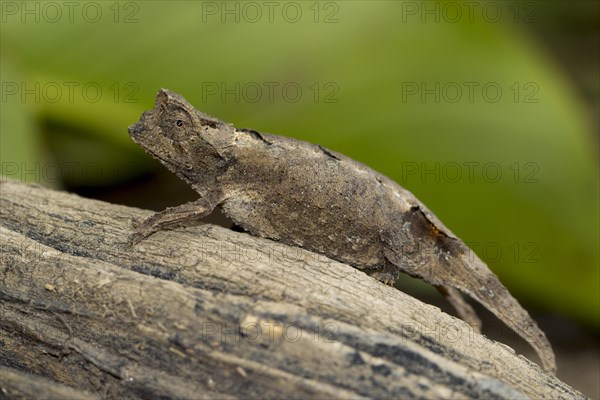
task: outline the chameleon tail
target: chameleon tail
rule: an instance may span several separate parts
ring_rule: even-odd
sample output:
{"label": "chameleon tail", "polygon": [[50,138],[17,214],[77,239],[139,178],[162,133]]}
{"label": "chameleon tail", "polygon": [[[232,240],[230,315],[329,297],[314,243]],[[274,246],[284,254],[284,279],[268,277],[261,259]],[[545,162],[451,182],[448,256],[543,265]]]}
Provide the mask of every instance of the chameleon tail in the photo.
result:
{"label": "chameleon tail", "polygon": [[468,294],[500,318],[503,322],[517,333],[533,347],[541,360],[545,370],[553,373],[557,372],[554,353],[546,336],[527,312],[509,292],[489,269],[485,263],[472,252],[468,252],[459,256],[457,269],[463,273],[454,270],[455,274],[448,274],[446,283]]}

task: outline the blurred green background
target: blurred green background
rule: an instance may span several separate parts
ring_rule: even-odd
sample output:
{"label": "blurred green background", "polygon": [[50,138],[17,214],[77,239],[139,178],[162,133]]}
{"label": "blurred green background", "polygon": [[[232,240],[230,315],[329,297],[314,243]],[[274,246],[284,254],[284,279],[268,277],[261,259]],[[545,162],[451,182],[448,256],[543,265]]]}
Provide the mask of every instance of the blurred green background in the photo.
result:
{"label": "blurred green background", "polygon": [[[600,322],[598,111],[600,86],[598,41],[599,3],[595,1],[495,1],[455,2],[416,1],[176,2],[1,2],[1,78],[2,84],[0,154],[3,175],[69,190],[91,197],[157,210],[195,198],[192,192],[130,141],[126,130],[152,103],[161,86],[179,92],[199,109],[236,125],[312,141],[346,154],[386,174],[417,195],[453,231],[471,245],[527,309],[533,310],[553,343],[560,342],[565,329],[587,344],[591,335],[595,353]],[[600,396],[600,390],[583,382],[587,394]],[[572,352],[579,344],[563,340]],[[591,364],[598,370],[597,352]]]}

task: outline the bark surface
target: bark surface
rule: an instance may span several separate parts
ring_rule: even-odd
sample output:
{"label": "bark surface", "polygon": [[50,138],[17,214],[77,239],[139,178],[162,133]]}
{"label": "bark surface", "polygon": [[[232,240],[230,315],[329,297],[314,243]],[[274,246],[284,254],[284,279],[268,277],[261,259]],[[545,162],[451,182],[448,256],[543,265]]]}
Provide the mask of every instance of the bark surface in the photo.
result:
{"label": "bark surface", "polygon": [[504,399],[527,398],[578,399],[584,396],[506,346],[489,340],[471,329],[466,323],[380,282],[347,265],[304,250],[208,224],[159,232],[131,248],[127,243],[132,218],[148,217],[152,212],[87,199],[34,185],[3,179],[0,186],[0,395],[10,398],[125,399],[149,398],[206,399],[223,398],[468,398]]}

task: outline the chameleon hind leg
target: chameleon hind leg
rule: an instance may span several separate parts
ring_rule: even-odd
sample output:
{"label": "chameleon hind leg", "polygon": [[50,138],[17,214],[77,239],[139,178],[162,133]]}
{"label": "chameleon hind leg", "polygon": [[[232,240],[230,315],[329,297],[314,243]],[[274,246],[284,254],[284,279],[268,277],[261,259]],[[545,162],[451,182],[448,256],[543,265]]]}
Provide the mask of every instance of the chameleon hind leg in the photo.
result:
{"label": "chameleon hind leg", "polygon": [[[459,291],[451,287],[442,285],[433,285],[438,291],[452,306],[456,311],[459,317],[470,325],[474,329],[478,332],[481,332],[481,321],[472,307],[464,298]],[[386,265],[386,266],[373,272],[369,272],[369,275],[386,285],[393,286],[399,277],[398,269],[392,265]]]}
{"label": "chameleon hind leg", "polygon": [[472,307],[464,298],[458,290],[448,286],[438,285],[433,285],[444,298],[452,305],[461,319],[466,322],[479,333],[481,332],[481,321]]}

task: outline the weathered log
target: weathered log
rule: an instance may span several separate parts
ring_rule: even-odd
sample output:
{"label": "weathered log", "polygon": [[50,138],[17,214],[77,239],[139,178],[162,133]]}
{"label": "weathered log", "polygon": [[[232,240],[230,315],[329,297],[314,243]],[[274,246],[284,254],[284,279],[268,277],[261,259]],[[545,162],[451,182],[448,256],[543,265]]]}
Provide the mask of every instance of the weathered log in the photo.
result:
{"label": "weathered log", "polygon": [[88,199],[6,179],[0,183],[0,396],[28,398],[42,392],[48,398],[326,398],[553,398],[576,399],[585,397],[506,346],[490,340],[472,330],[467,324],[378,281],[351,267],[304,250],[208,224],[161,232],[133,247],[126,245],[132,218],[148,216],[150,212]]}

